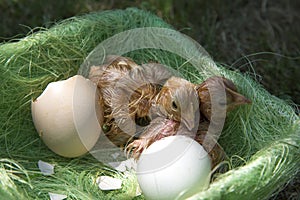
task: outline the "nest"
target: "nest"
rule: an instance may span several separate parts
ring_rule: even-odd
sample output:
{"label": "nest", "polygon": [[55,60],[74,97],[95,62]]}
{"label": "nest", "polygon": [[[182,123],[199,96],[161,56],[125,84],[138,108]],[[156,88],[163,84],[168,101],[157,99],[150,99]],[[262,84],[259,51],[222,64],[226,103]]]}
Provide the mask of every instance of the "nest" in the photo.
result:
{"label": "nest", "polygon": [[[102,41],[109,37],[126,30],[143,27],[159,27],[173,29],[170,25],[150,13],[136,9],[131,8],[125,10],[105,11],[68,19],[47,30],[41,30],[18,41],[1,44],[0,49],[0,83],[1,87],[0,96],[0,178],[0,196],[4,199],[49,199],[48,192],[65,194],[72,199],[126,199],[134,197],[137,181],[133,178],[125,178],[122,190],[108,192],[100,191],[96,183],[97,175],[108,174],[123,177],[110,169],[88,154],[78,158],[64,158],[56,155],[47,148],[40,139],[33,125],[30,107],[31,100],[37,97],[45,88],[49,82],[65,79],[76,74],[87,55]],[[200,192],[193,197],[197,199],[266,199],[275,194],[298,172],[300,164],[300,121],[293,108],[286,102],[271,95],[256,82],[250,74],[242,74],[236,71],[231,71],[219,65],[218,70],[224,76],[232,80],[237,85],[240,92],[252,100],[252,105],[241,107],[229,114],[219,141],[230,159],[228,163],[230,170],[222,174],[217,174],[207,190]],[[176,55],[164,51],[147,49],[131,52],[126,55],[141,63],[153,60],[172,67],[184,77],[194,82],[200,82],[206,78],[204,73],[200,74],[185,60]],[[55,174],[48,177],[43,176],[36,167],[39,159],[55,164]],[[143,200],[143,195],[135,198]]]}

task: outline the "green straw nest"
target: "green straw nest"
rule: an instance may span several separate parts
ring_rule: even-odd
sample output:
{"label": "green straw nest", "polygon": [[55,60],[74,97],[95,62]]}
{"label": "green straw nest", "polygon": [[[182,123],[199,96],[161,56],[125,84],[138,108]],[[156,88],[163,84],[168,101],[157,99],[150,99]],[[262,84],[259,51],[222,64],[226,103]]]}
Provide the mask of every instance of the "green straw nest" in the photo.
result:
{"label": "green straw nest", "polygon": [[[56,155],[45,146],[39,137],[33,125],[30,108],[31,100],[37,97],[45,88],[49,82],[65,79],[76,74],[87,55],[102,41],[109,37],[126,30],[142,27],[156,27],[173,28],[159,18],[147,12],[135,9],[127,9],[88,14],[84,16],[68,19],[47,30],[42,30],[18,41],[14,41],[0,45],[0,83],[1,87],[0,96],[0,195],[0,199],[49,199],[48,192],[63,194],[67,195],[69,199],[130,199],[134,197],[137,182],[134,178],[126,178],[107,167],[92,156],[88,154],[78,158],[68,159]],[[300,121],[292,107],[285,102],[271,95],[252,79],[250,75],[244,74],[219,67],[221,74],[235,82],[240,92],[252,100],[252,105],[241,107],[229,114],[219,141],[230,158],[230,170],[223,174],[217,174],[208,189],[195,195],[194,199],[266,199],[275,194],[296,174],[300,165]],[[201,82],[205,77],[189,66],[188,62],[179,57],[168,52],[153,50],[134,51],[127,55],[141,62],[155,60],[172,67],[178,70],[180,74],[192,81]],[[97,176],[107,174],[124,178],[123,186],[121,190],[107,192],[99,190],[96,181]],[[55,175],[45,176],[40,173],[37,165],[38,159],[55,164]],[[142,195],[134,198],[143,199]]]}

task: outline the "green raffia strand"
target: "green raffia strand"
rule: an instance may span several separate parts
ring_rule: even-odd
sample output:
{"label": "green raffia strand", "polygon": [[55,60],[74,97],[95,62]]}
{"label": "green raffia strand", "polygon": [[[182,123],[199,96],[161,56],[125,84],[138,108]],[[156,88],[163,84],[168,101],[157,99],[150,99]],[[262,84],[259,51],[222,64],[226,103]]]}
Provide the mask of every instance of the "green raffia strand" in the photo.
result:
{"label": "green raffia strand", "polygon": [[[124,10],[106,11],[68,19],[47,30],[42,30],[18,41],[13,41],[0,46],[0,148],[0,196],[6,199],[49,199],[48,192],[66,194],[71,199],[130,199],[134,196],[137,183],[134,177],[126,178],[106,167],[90,155],[86,155],[79,158],[69,159],[60,157],[51,152],[40,139],[34,128],[31,117],[30,102],[40,94],[49,82],[65,79],[76,74],[85,57],[103,40],[117,33],[134,28],[143,27],[156,27],[173,28],[159,18],[147,12],[132,8]],[[233,80],[241,93],[251,99],[253,103],[249,106],[242,106],[228,115],[220,141],[230,159],[231,170],[224,174],[218,174],[208,189],[195,195],[194,199],[261,199],[268,198],[277,191],[296,174],[300,164],[300,120],[290,105],[268,93],[248,75],[228,70],[220,66],[219,68],[222,75]],[[143,50],[129,53],[128,55],[141,63],[155,60],[179,70],[182,76],[194,82],[201,82],[204,78],[193,68],[182,59],[172,53],[155,50]],[[100,191],[96,183],[96,177],[103,174],[124,178],[124,182],[122,190],[108,192]],[[43,160],[55,164],[55,174],[48,177],[41,175],[37,167],[38,160]],[[142,195],[135,199],[143,199]]]}

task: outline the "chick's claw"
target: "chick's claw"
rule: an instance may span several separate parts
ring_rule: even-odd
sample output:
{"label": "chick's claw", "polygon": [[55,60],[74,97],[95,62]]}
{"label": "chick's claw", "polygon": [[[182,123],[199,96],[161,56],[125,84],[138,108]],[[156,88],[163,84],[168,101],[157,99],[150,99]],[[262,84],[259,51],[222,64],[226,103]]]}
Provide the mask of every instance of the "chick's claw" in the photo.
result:
{"label": "chick's claw", "polygon": [[133,157],[136,160],[138,160],[140,156],[144,149],[146,149],[149,145],[149,141],[147,139],[143,138],[135,140],[128,145],[125,150],[127,157],[130,157],[130,153],[132,158]]}

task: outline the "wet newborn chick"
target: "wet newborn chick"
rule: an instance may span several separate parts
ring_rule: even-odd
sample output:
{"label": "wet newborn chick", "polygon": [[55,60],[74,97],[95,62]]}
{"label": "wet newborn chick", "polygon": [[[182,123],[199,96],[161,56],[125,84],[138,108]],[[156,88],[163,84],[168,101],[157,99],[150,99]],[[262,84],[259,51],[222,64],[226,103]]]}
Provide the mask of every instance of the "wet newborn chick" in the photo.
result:
{"label": "wet newborn chick", "polygon": [[146,64],[142,66],[137,65],[135,62],[128,58],[116,56],[109,56],[103,66],[95,66],[91,68],[89,77],[93,82],[97,84],[101,97],[99,101],[104,108],[104,123],[102,127],[105,134],[114,144],[120,147],[124,147],[129,142],[133,140],[139,126],[147,126],[150,122],[149,113],[153,100],[161,89],[161,85],[171,76],[171,72],[169,71],[163,66],[159,64]]}
{"label": "wet newborn chick", "polygon": [[[207,131],[210,124],[212,103],[211,102],[211,97],[209,92],[214,93],[213,97],[216,102],[220,102],[226,112],[231,110],[239,105],[250,103],[250,101],[240,94],[238,94],[235,85],[229,80],[218,76],[207,79],[203,84],[195,85],[181,78],[175,77],[171,77],[165,84],[157,96],[154,107],[159,117],[152,121],[142,134],[140,138],[129,144],[127,150],[132,151],[134,159],[138,159],[143,150],[157,140],[161,139],[161,138],[173,135],[189,134],[188,136],[193,138],[202,145],[206,136]],[[203,146],[208,152],[211,158],[213,167],[226,158],[226,155],[222,148],[216,141],[212,139],[213,144],[213,148],[208,148],[205,143]],[[223,90],[225,101],[220,94]],[[198,107],[200,105],[201,118],[199,112]]]}
{"label": "wet newborn chick", "polygon": [[[241,105],[248,104],[252,102],[244,96],[239,94],[236,87],[232,81],[223,77],[218,76],[214,76],[209,78],[199,85],[197,89],[199,97],[201,118],[200,118],[198,130],[196,135],[195,140],[202,144],[204,148],[208,151],[211,157],[213,166],[224,160],[227,157],[221,146],[217,143],[216,139],[215,139],[218,133],[218,127],[222,127],[227,113]],[[207,134],[210,125],[212,127],[212,131],[216,131],[216,133]],[[207,136],[208,140],[204,141]]]}

